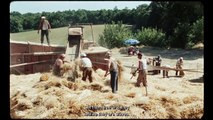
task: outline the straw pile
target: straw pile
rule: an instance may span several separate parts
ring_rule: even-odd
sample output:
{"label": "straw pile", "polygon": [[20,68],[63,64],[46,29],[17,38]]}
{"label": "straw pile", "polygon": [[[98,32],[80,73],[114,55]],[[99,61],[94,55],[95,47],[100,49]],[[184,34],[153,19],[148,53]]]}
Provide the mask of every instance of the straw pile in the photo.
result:
{"label": "straw pile", "polygon": [[[121,67],[119,71],[122,72],[120,79],[118,86],[118,90],[117,94],[113,94],[110,85],[110,76],[104,77],[105,72],[100,69],[93,71],[93,81],[91,84],[87,79],[86,82],[81,80],[81,77],[75,77],[74,81],[67,80],[67,76],[59,77],[54,76],[50,73],[45,73],[43,74],[39,73],[28,75],[10,75],[10,112],[11,118],[24,119],[81,119],[117,118],[125,119],[123,118],[136,119],[187,119],[191,118],[200,119],[204,112],[204,105],[203,107],[204,99],[204,87],[203,82],[193,82],[189,81],[202,77],[203,74],[197,73],[188,73],[182,78],[171,77],[169,78],[162,78],[162,75],[148,75],[147,78],[148,85],[147,89],[150,95],[145,96],[145,87],[135,87],[136,78],[131,79],[130,69],[124,69]],[[83,72],[78,69],[78,61],[74,63],[72,69],[77,72],[79,76]],[[121,62],[137,60],[137,58],[133,58],[123,57]],[[185,66],[194,65],[189,62],[185,61]],[[195,61],[203,62],[199,59]],[[119,65],[123,66],[120,62]],[[173,61],[175,65],[175,60]]]}
{"label": "straw pile", "polygon": [[120,83],[124,78],[123,79],[123,74],[124,70],[125,70],[121,61],[119,60],[117,60],[118,65],[117,63],[118,69],[118,79]]}

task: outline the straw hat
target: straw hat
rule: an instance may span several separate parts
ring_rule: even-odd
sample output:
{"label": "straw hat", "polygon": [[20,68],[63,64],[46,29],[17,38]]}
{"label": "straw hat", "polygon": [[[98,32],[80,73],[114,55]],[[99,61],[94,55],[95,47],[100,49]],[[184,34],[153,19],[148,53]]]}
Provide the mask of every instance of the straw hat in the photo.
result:
{"label": "straw hat", "polygon": [[105,55],[105,57],[111,57],[112,55],[112,53],[111,52],[107,52]]}
{"label": "straw hat", "polygon": [[62,58],[65,58],[65,54],[60,54],[61,59]]}
{"label": "straw hat", "polygon": [[43,16],[42,15],[41,19],[45,19],[47,17]]}
{"label": "straw hat", "polygon": [[86,57],[86,54],[85,53],[81,53],[80,56],[82,57]]}

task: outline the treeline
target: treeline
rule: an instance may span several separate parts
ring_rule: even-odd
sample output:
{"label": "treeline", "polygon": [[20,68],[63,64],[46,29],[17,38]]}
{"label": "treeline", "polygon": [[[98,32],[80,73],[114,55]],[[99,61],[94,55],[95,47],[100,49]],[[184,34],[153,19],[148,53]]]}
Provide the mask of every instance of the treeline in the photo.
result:
{"label": "treeline", "polygon": [[[203,4],[200,2],[189,2],[191,1],[183,2],[174,2],[163,1],[161,2],[151,2],[150,5],[144,4],[140,5],[135,9],[130,9],[126,8],[119,11],[116,7],[112,10],[103,10],[105,9],[100,10],[92,11],[82,9],[76,10],[78,11],[73,10],[69,10],[61,12],[51,12],[35,13],[31,13],[21,14],[17,12],[10,12],[10,33],[25,31],[26,30],[33,30],[37,29],[40,17],[44,15],[49,21],[53,29],[54,28],[68,26],[68,24],[82,23],[105,24],[117,23],[121,22],[124,24],[129,24],[134,26],[133,34],[137,33],[141,35],[131,35],[132,36],[143,37],[144,31],[160,31],[161,37],[163,39],[163,42],[156,41],[154,44],[161,46],[179,47],[184,48],[189,47],[198,42],[203,42],[203,20],[204,22]],[[146,41],[149,45],[149,40],[143,40]],[[157,38],[159,37],[155,35]],[[153,34],[159,34],[158,33]]]}

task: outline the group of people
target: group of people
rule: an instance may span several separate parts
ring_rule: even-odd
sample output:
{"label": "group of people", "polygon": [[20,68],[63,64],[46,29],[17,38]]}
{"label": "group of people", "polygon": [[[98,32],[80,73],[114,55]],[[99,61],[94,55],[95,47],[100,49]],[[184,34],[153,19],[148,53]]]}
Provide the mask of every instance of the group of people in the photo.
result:
{"label": "group of people", "polygon": [[128,48],[128,55],[137,55],[139,53],[139,49],[137,47],[131,46]]}
{"label": "group of people", "polygon": [[[111,52],[107,52],[105,56],[107,61],[107,68],[106,72],[104,76],[106,77],[109,73],[111,77],[111,84],[112,92],[115,93],[118,89],[118,69],[117,64],[118,64],[116,60],[110,56],[112,56],[112,54]],[[85,81],[86,81],[87,77],[89,79],[90,83],[93,82],[92,71],[92,63],[90,59],[89,59],[85,53],[81,53],[80,55],[81,59],[80,64],[80,69],[83,71],[82,76],[82,80]],[[62,72],[63,70],[63,65],[65,61],[64,60],[65,58],[65,54],[61,54],[56,60],[53,66],[53,74],[57,76],[63,76],[64,73]]]}
{"label": "group of people", "polygon": [[[83,71],[82,80],[85,81],[86,81],[87,77],[91,83],[92,81],[92,64],[91,60],[87,57],[85,53],[81,53],[80,69]],[[53,74],[57,76],[63,76],[64,73],[63,68],[64,63],[68,61],[65,61],[65,54],[60,54],[56,60],[53,66]]]}
{"label": "group of people", "polygon": [[[162,67],[163,67],[163,78],[167,78],[165,77],[169,78],[168,74],[169,70],[170,67],[171,69],[171,66],[167,64],[163,66],[161,66],[162,60],[161,55],[156,56],[158,57],[152,58],[148,58],[147,64],[150,65],[152,63],[153,66]],[[181,58],[177,58],[179,59],[177,60],[175,70],[176,68],[176,74],[174,75],[182,77],[185,75],[182,69],[183,67],[183,57],[179,57]],[[160,74],[161,69],[160,71],[159,69],[161,68],[158,69],[153,71],[155,75],[156,74]]]}
{"label": "group of people", "polygon": [[[183,77],[185,75],[183,69],[182,71],[183,67],[183,57],[182,57],[178,58],[178,59],[176,63],[176,67],[175,68],[176,70],[175,73],[176,71],[175,75],[178,76]],[[168,79],[169,77],[168,72],[170,71],[168,69],[164,69],[163,72],[163,78],[167,77]],[[171,68],[171,66],[167,64],[168,65],[162,66],[166,68]]]}
{"label": "group of people", "polygon": [[[110,85],[112,89],[112,93],[116,93],[118,90],[118,64],[115,58],[112,57],[112,51],[111,53],[110,51],[106,53],[105,57],[107,61],[107,69],[105,73],[104,77],[107,77],[110,73]],[[148,94],[147,91],[147,63],[148,63],[146,59],[143,59],[143,55],[140,51],[137,55],[138,59],[138,64],[135,72],[138,72],[137,82],[136,83],[136,87],[141,87],[141,85],[145,86],[146,90],[146,95]],[[81,58],[80,67],[83,72],[82,79],[84,81],[86,81],[87,77],[89,79],[90,83],[93,82],[92,71],[92,63],[85,53],[81,53],[80,56]],[[53,67],[53,74],[59,76],[63,76],[63,73],[59,72],[63,69],[62,66],[63,65],[65,61],[64,60],[65,56],[66,55],[62,54],[56,59],[54,66]],[[176,65],[176,69],[182,69],[183,65],[183,59],[184,58],[180,57],[177,62]],[[155,58],[154,59],[156,63],[156,66],[160,66],[162,61],[161,56],[159,55]],[[184,74],[185,73],[181,70],[177,70],[176,72],[176,76],[178,75],[183,76]],[[168,77],[168,72],[169,70],[164,69],[163,72],[163,77]],[[171,67],[168,65],[162,66],[167,68]]]}
{"label": "group of people", "polygon": [[[137,47],[131,46],[128,49],[128,55],[137,55],[139,62],[138,60],[138,65],[136,70],[134,73],[138,72],[139,73],[137,79],[136,86],[139,87],[143,84],[144,87],[145,85],[146,91],[146,95],[148,94],[147,91],[147,64],[150,64],[150,62],[145,59],[141,59],[143,58],[143,54],[141,53]],[[105,56],[107,61],[107,69],[105,75],[104,74],[105,77],[110,74],[110,82],[113,94],[114,92],[115,94],[118,90],[118,64],[116,60],[112,57],[112,52],[108,51]],[[82,79],[84,81],[86,81],[87,77],[89,79],[90,83],[93,82],[92,73],[92,63],[85,53],[81,53],[80,58],[81,56],[80,68],[83,72]],[[38,35],[40,30],[41,30],[41,43],[43,46],[44,40],[44,36],[46,36],[46,38],[48,45],[50,45],[49,34],[51,27],[51,26],[48,20],[47,21],[45,16],[42,16],[39,24],[38,31]],[[62,67],[65,61],[65,54],[61,54],[56,60],[53,67],[53,74],[57,76],[63,76],[63,67]],[[153,58],[153,65],[156,66],[161,66],[161,64],[162,60],[160,55],[159,55],[155,58]],[[176,65],[176,69],[182,69],[183,65],[183,59],[184,58],[180,57],[177,62]],[[176,70],[176,76],[184,76],[184,72],[181,70]],[[168,71],[170,70],[163,70],[163,78],[168,77]],[[160,70],[155,70],[155,72],[156,74],[160,74]],[[167,68],[171,67],[168,65],[162,66]]]}

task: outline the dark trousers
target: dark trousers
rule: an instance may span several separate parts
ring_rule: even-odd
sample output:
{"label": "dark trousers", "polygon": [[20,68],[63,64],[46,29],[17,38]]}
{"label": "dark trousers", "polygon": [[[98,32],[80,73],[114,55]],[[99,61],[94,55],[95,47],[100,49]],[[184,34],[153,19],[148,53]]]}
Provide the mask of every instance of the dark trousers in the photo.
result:
{"label": "dark trousers", "polygon": [[[178,76],[184,76],[185,75],[184,71],[182,71],[176,70],[176,76],[180,75]],[[177,64],[176,69],[182,69],[182,66],[179,65],[179,67]]]}
{"label": "dark trousers", "polygon": [[90,83],[93,82],[92,77],[92,68],[89,68],[87,67],[83,69],[83,75],[82,80],[85,81],[86,81],[87,77],[89,78]]}
{"label": "dark trousers", "polygon": [[44,36],[45,34],[48,45],[50,44],[49,39],[49,31],[47,30],[41,30],[41,44],[43,44],[44,40]]}
{"label": "dark trousers", "polygon": [[118,89],[118,72],[116,71],[110,71],[111,79],[111,83],[110,81],[111,85],[112,91],[114,94]]}
{"label": "dark trousers", "polygon": [[167,70],[163,70],[163,78],[167,77],[168,79],[168,71]]}
{"label": "dark trousers", "polygon": [[[157,62],[156,61],[156,66],[161,66],[161,63]],[[160,70],[157,70],[157,74],[160,74]]]}

